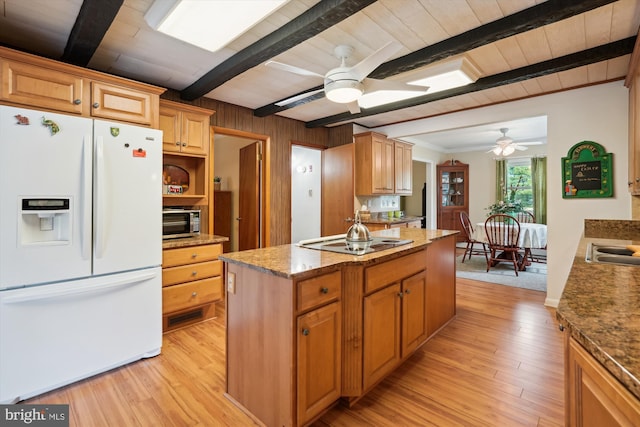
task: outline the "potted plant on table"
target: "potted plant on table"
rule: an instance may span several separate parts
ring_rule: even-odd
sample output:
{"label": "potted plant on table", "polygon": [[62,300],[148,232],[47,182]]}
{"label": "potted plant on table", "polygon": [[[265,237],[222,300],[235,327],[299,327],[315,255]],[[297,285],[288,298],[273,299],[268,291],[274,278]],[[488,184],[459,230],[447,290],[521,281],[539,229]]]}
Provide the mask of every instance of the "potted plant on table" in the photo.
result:
{"label": "potted plant on table", "polygon": [[516,200],[516,194],[523,180],[523,176],[520,176],[518,182],[515,186],[510,186],[510,193],[508,199],[505,197],[506,200],[500,200],[486,208],[490,212],[486,215],[488,216],[496,214],[503,214],[510,215],[515,217],[517,213],[524,211],[524,207],[521,200]]}
{"label": "potted plant on table", "polygon": [[221,177],[217,176],[215,176],[213,180],[214,186],[214,191],[220,191],[221,189]]}

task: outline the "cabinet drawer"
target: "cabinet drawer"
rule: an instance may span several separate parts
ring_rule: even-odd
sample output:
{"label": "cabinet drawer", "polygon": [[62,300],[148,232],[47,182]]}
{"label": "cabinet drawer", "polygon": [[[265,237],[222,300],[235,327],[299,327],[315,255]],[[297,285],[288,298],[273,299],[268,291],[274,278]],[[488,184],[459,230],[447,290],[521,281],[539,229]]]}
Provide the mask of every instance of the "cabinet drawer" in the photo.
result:
{"label": "cabinet drawer", "polygon": [[222,276],[222,261],[217,260],[215,261],[209,261],[168,268],[164,268],[162,271],[162,279],[163,287],[185,282],[197,280],[215,276]]}
{"label": "cabinet drawer", "polygon": [[335,272],[304,280],[297,283],[297,310],[304,311],[313,307],[326,303],[330,301],[339,299],[341,291],[341,271],[335,271]]}
{"label": "cabinet drawer", "polygon": [[365,292],[367,294],[376,290],[426,269],[426,253],[424,250],[419,252],[389,261],[370,267],[365,270]]}
{"label": "cabinet drawer", "polygon": [[169,287],[163,288],[163,314],[165,314],[190,308],[192,307],[213,302],[222,299],[222,277],[214,277]]}
{"label": "cabinet drawer", "polygon": [[163,254],[162,267],[171,267],[193,263],[216,260],[218,256],[222,253],[222,244],[213,244],[211,245],[204,245],[181,248],[169,249],[163,250]]}
{"label": "cabinet drawer", "polygon": [[37,107],[41,109],[49,109],[71,113],[82,114],[83,110],[83,78],[66,73],[14,61],[4,60],[2,64],[2,87],[0,91],[0,98],[10,102]]}

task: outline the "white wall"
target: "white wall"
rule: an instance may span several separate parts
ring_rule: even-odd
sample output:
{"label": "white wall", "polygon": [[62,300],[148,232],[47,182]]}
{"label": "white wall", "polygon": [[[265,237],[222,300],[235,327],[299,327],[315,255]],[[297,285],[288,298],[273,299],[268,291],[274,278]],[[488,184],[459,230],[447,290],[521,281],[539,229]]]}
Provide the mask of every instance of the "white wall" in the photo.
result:
{"label": "white wall", "polygon": [[307,239],[316,238],[321,235],[321,154],[321,150],[296,145],[292,145],[291,152],[291,242],[295,243]]}
{"label": "white wall", "polygon": [[[535,116],[546,115],[548,119],[547,151],[548,217],[548,279],[546,305],[556,306],[561,296],[579,240],[583,231],[584,219],[631,219],[631,198],[627,189],[628,115],[628,91],[620,81],[579,89],[435,117],[429,119],[372,129],[393,138],[399,135],[415,133],[410,127],[422,128],[426,125],[429,131],[435,131]],[[614,197],[598,199],[562,199],[562,179],[561,160],[573,145],[584,140],[594,141],[602,145],[609,152],[614,153]],[[491,201],[494,192],[493,163],[489,154],[468,153],[441,154],[437,157],[433,151],[414,147],[414,159],[438,158],[438,162],[452,157],[470,164],[470,185],[472,212],[472,220],[482,220],[483,210]],[[527,152],[532,154],[534,146]]]}

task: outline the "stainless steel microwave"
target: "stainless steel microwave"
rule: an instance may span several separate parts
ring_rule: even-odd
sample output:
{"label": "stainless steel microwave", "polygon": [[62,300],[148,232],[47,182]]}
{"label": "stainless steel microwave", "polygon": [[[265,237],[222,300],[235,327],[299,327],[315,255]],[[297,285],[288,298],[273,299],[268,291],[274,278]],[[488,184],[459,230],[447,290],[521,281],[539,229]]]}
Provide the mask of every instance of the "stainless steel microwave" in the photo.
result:
{"label": "stainless steel microwave", "polygon": [[163,239],[182,238],[196,236],[200,234],[200,226],[201,210],[165,209],[163,212],[163,220],[162,224],[163,232]]}

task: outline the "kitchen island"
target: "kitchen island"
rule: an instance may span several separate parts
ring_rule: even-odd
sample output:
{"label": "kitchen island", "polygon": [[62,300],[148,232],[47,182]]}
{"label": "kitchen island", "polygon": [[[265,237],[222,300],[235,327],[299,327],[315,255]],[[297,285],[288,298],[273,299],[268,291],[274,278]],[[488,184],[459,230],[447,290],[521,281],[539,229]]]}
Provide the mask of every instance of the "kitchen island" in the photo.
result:
{"label": "kitchen island", "polygon": [[612,264],[585,261],[591,244],[619,247],[640,244],[640,221],[625,221],[585,220],[584,234],[578,246],[567,282],[557,309],[557,317],[565,333],[565,414],[567,426],[640,426],[640,266]]}
{"label": "kitchen island", "polygon": [[227,367],[227,397],[258,422],[270,426],[298,426],[310,424],[338,401],[351,406],[390,373],[455,316],[455,231],[395,228],[372,233],[377,236],[413,240],[408,244],[359,256],[286,245],[219,255],[226,265]]}

